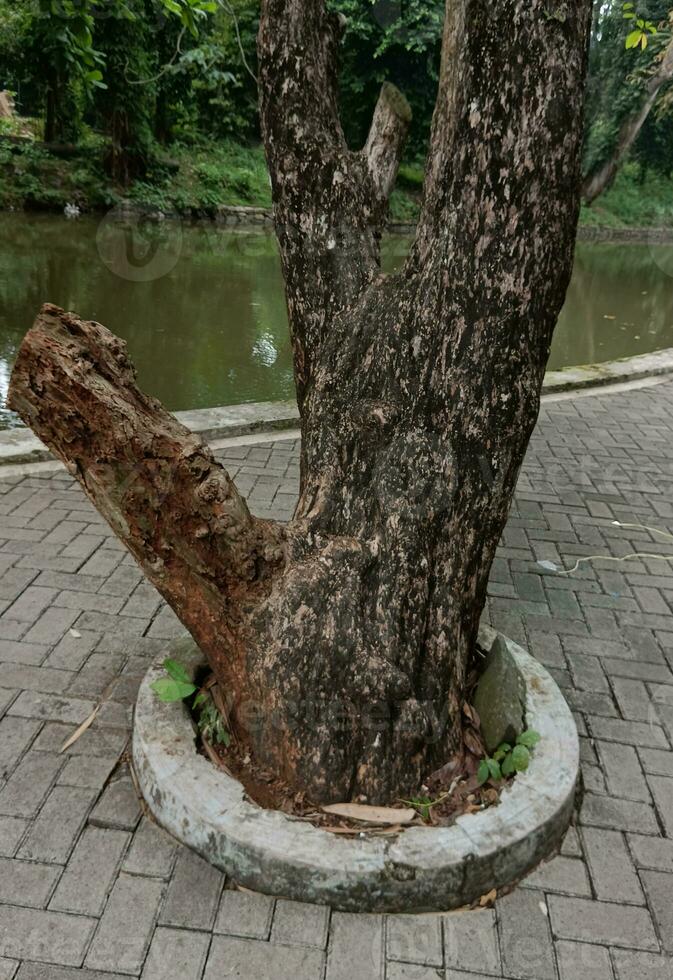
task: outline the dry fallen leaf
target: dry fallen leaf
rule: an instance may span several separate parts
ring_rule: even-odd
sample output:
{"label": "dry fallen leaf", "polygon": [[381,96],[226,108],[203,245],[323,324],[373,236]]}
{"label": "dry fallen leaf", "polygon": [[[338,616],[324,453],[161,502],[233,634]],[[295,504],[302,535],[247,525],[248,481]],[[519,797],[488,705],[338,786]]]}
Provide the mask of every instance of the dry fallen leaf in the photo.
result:
{"label": "dry fallen leaf", "polygon": [[345,818],[382,825],[401,824],[408,824],[412,822],[417,814],[413,808],[399,808],[381,807],[349,803],[327,805],[321,808],[324,812]]}
{"label": "dry fallen leaf", "polygon": [[98,705],[85,720],[67,740],[63,744],[60,750],[60,754],[64,752],[78,740],[91,725],[95,719],[100,709],[101,705]]}
{"label": "dry fallen leaf", "polygon": [[497,892],[495,888],[483,895],[482,895],[479,901],[479,905],[482,907],[486,907],[492,905],[495,901],[497,896]]}

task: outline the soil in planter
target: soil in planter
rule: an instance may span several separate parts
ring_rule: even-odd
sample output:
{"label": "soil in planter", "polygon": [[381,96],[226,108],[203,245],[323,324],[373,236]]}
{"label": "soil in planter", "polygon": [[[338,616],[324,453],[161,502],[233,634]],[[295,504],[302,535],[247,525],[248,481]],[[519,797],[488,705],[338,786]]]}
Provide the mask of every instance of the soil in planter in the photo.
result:
{"label": "soil in planter", "polygon": [[[245,747],[233,740],[226,746],[199,738],[199,749],[213,764],[241,782],[250,801],[265,809],[275,809],[329,831],[347,835],[389,835],[399,833],[409,826],[449,826],[462,814],[477,812],[498,804],[502,790],[514,777],[496,783],[491,780],[480,786],[477,774],[480,760],[487,755],[480,731],[480,719],[470,700],[478,679],[484,653],[478,649],[468,675],[467,698],[463,707],[463,743],[460,751],[437,771],[429,774],[413,796],[403,800],[390,800],[389,810],[398,812],[398,817],[391,811],[388,823],[374,823],[326,812],[303,793],[293,793],[287,784],[275,774],[256,764]],[[223,700],[211,677],[201,689],[209,692],[218,708],[222,709]],[[400,823],[399,809],[412,809],[415,813],[412,823]],[[351,803],[366,804],[366,800],[355,799]]]}

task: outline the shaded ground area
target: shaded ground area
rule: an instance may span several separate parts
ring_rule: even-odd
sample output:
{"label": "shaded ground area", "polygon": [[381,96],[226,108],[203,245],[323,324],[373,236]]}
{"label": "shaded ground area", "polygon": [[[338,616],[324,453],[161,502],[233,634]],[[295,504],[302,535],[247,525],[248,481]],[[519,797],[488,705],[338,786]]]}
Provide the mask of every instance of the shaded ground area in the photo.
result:
{"label": "shaded ground area", "polygon": [[[585,563],[577,573],[563,578],[537,562],[569,566],[586,555],[622,556],[634,551],[673,555],[673,546],[649,531],[620,528],[611,522],[644,524],[673,533],[673,382],[637,391],[546,403],[520,479],[516,502],[494,567],[486,616],[550,667],[576,713],[582,740],[585,792],[581,813],[560,854],[487,911],[418,917],[350,915],[242,892],[143,817],[126,764],[133,698],[147,664],[181,628],[67,474],[43,473],[0,480],[0,923],[0,980],[116,980],[129,975],[151,980],[210,980],[239,976],[294,980],[474,980],[492,976],[533,980],[671,980],[673,968],[673,563],[654,560]],[[286,519],[293,509],[298,469],[296,442],[230,447],[221,454],[257,514]],[[101,699],[105,701],[91,729],[63,755],[58,748]]]}

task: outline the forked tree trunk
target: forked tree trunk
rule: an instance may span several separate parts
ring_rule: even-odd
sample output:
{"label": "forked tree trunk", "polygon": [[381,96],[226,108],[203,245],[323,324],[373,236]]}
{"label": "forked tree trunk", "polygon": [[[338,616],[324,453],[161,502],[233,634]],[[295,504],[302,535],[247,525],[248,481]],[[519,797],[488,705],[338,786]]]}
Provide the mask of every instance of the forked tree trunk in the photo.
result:
{"label": "forked tree trunk", "polygon": [[532,0],[448,0],[442,69],[421,220],[410,258],[401,273],[385,277],[379,270],[379,234],[410,115],[405,100],[385,85],[364,151],[348,150],[338,117],[335,74],[340,25],[320,0],[264,0],[259,44],[262,117],[288,303],[303,437],[300,499],[293,522],[285,526],[255,519],[206,448],[136,388],[122,345],[103,329],[47,307],[23,343],[12,381],[11,404],[63,459],[206,652],[234,707],[235,724],[261,762],[276,768],[317,802],[361,797],[383,803],[414,790],[424,775],[447,758],[459,741],[466,659],[474,645],[491,565],[536,415],[552,333],[569,282],[579,203],[581,119],[591,0]]}
{"label": "forked tree trunk", "polygon": [[587,176],[582,184],[582,198],[589,206],[611,185],[624,159],[632,147],[659,95],[661,88],[673,78],[673,40],[670,41],[660,59],[657,69],[649,78],[645,87],[642,100],[639,106],[625,118],[620,127],[615,147],[610,157]]}

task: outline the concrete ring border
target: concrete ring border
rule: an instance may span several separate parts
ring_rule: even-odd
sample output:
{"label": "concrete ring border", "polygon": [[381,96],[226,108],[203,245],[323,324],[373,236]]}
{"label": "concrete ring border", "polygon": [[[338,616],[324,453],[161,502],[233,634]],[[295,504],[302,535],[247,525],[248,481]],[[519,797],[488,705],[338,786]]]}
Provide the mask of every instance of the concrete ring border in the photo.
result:
{"label": "concrete ring border", "polygon": [[[449,828],[410,828],[391,838],[343,838],[274,810],[265,810],[245,800],[242,784],[220,771],[196,751],[193,724],[183,703],[164,704],[149,687],[162,673],[161,660],[154,664],[142,682],[137,702],[133,738],[133,760],[141,790],[157,822],[177,838],[246,887],[266,894],[327,905],[344,911],[411,912],[447,910],[470,904],[488,891],[516,882],[559,845],[571,819],[579,770],[579,740],[573,716],[551,675],[518,645],[503,636],[509,652],[525,680],[527,724],[542,735],[527,772],[520,774],[503,792],[499,805],[475,814],[465,814]],[[170,651],[193,673],[204,661],[192,639],[179,641]],[[498,634],[488,627],[481,627],[479,640],[482,647],[489,650]]]}

